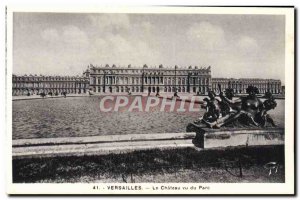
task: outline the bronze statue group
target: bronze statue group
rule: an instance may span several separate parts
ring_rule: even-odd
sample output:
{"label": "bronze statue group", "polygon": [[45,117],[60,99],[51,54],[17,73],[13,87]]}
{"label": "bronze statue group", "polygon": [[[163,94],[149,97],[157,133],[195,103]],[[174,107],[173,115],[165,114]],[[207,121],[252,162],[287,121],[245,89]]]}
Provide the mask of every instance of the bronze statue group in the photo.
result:
{"label": "bronze statue group", "polygon": [[262,102],[257,96],[258,92],[259,94],[258,88],[249,85],[246,91],[248,95],[243,97],[234,98],[234,92],[232,88],[227,88],[223,93],[219,84],[219,92],[220,90],[219,99],[213,91],[208,92],[208,98],[204,98],[205,105],[201,106],[207,110],[202,117],[194,123],[200,123],[205,125],[210,128],[219,128],[225,126],[231,126],[235,127],[244,126],[252,126],[257,127],[276,126],[273,120],[267,112],[270,110],[275,108],[277,104],[271,92],[266,92],[264,96],[265,100]]}

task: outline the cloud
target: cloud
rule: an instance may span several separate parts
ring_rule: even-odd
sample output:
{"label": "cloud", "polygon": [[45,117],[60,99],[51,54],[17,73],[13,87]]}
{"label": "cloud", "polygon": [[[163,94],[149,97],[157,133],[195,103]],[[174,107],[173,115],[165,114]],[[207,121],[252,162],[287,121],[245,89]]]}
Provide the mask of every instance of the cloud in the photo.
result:
{"label": "cloud", "polygon": [[124,65],[131,64],[134,66],[140,66],[146,63],[148,64],[158,62],[160,58],[159,50],[152,45],[152,41],[157,37],[153,34],[154,26],[151,22],[145,21],[131,22],[129,16],[126,14],[104,14],[102,15],[92,15],[88,16],[88,20],[95,31],[89,34],[94,42],[90,44],[89,55],[91,62],[98,64],[109,64]]}
{"label": "cloud", "polygon": [[81,31],[78,27],[70,25],[68,26],[64,26],[62,32],[62,37],[61,39],[63,43],[67,45],[71,45],[73,47],[83,47],[89,44],[88,39],[88,38],[85,32]]}
{"label": "cloud", "polygon": [[150,32],[154,30],[154,26],[151,22],[147,21],[145,21],[140,24],[140,28],[145,32]]}
{"label": "cloud", "polygon": [[55,41],[59,39],[59,35],[56,29],[55,29],[48,28],[44,30],[41,33],[42,40],[43,39],[46,41]]}
{"label": "cloud", "polygon": [[[15,29],[16,33],[14,40],[14,71],[21,73],[33,72],[47,74],[81,74],[86,65],[90,63],[97,65],[114,64],[124,66],[130,65],[139,67],[145,64],[151,66],[161,64],[165,66],[172,66],[177,65],[182,67],[191,65],[204,66],[212,66],[213,77],[247,77],[252,76],[259,77],[267,75],[274,78],[285,73],[274,70],[278,66],[284,66],[284,51],[282,55],[276,51],[273,44],[277,44],[278,40],[270,33],[255,35],[250,29],[246,23],[239,24],[240,18],[237,22],[240,26],[232,27],[232,20],[227,23],[221,23],[217,20],[211,20],[204,21],[202,16],[185,16],[187,20],[183,21],[164,16],[160,18],[151,15],[140,17],[134,14],[89,14],[87,15],[78,15],[79,22],[71,17],[62,18],[58,24],[56,16],[49,25],[49,19],[45,20],[46,26],[42,23],[35,23],[30,20],[23,28]],[[255,31],[255,27],[250,28]]]}
{"label": "cloud", "polygon": [[[40,33],[41,38],[40,43],[37,47],[30,50],[35,57],[29,62],[38,69],[34,70],[40,73],[45,73],[44,70],[52,74],[56,73],[63,74],[79,74],[83,71],[79,67],[89,62],[88,58],[90,45],[89,38],[85,31],[74,25],[67,25],[63,26],[58,26],[54,28],[41,30]],[[64,71],[63,69],[74,69]]]}
{"label": "cloud", "polygon": [[125,66],[129,64],[133,66],[142,66],[144,63],[150,65],[161,61],[159,50],[152,45],[151,41],[155,35],[151,34],[154,28],[153,24],[147,21],[141,21],[132,25],[127,15],[123,14],[109,15],[93,15],[88,17],[90,23],[88,29],[80,28],[78,26],[70,25],[48,29],[41,31],[41,38],[47,43],[44,48],[39,50],[36,55],[40,58],[36,58],[34,62],[36,66],[42,66],[46,68],[51,68],[51,72],[60,71],[61,67],[68,69],[69,72],[78,74],[86,64],[93,63],[98,65],[113,64]]}
{"label": "cloud", "polygon": [[208,22],[204,21],[205,22],[196,23],[192,24],[189,28],[187,32],[187,37],[189,41],[194,42],[195,42],[203,48],[208,50],[212,50],[219,49],[226,45],[225,34],[223,29],[219,26],[214,25]]}
{"label": "cloud", "polygon": [[130,28],[130,21],[128,15],[124,14],[104,14],[102,15],[92,15],[88,16],[88,19],[93,27],[97,30],[102,31],[115,31],[126,30]]}
{"label": "cloud", "polygon": [[136,65],[140,65],[147,63],[147,64],[151,63],[158,62],[160,53],[155,49],[151,48],[147,42],[135,38],[122,36],[123,35],[114,35],[112,34],[103,38],[97,38],[93,44],[91,45],[92,51],[90,54],[90,58],[91,62],[98,64],[110,64],[125,65],[129,64]]}
{"label": "cloud", "polygon": [[252,51],[257,49],[258,48],[258,44],[256,40],[255,39],[248,36],[241,36],[237,42],[237,47],[242,50],[248,51]]}
{"label": "cloud", "polygon": [[47,42],[47,45],[61,48],[62,46],[64,49],[71,48],[82,48],[86,47],[89,43],[88,37],[87,36],[85,32],[81,30],[77,27],[72,25],[68,25],[60,28],[59,30],[55,29],[46,29],[42,31],[41,32],[41,36],[43,40]]}

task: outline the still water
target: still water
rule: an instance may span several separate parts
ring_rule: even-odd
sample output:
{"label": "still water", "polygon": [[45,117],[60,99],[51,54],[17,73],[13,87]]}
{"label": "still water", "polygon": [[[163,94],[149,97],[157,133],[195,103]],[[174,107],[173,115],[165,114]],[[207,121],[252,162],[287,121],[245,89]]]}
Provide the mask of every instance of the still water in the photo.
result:
{"label": "still water", "polygon": [[[204,110],[200,108],[199,112],[186,112],[182,113],[176,112],[161,112],[157,110],[150,112],[118,112],[104,113],[99,108],[99,97],[74,97],[54,99],[41,99],[33,100],[13,101],[13,117],[12,122],[13,134],[13,139],[36,138],[67,137],[104,135],[115,134],[128,134],[151,133],[178,132],[185,132],[187,124],[194,121],[199,117],[203,115]],[[277,100],[277,107],[269,113],[272,117],[277,125],[284,126],[284,100]]]}

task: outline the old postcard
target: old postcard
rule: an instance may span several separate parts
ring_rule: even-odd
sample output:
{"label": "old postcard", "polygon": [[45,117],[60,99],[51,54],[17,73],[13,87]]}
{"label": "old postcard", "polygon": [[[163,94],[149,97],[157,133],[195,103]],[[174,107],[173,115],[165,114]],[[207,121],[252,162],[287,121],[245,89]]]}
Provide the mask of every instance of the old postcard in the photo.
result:
{"label": "old postcard", "polygon": [[9,194],[122,194],[143,195],[150,194],[169,195],[184,194],[188,195],[227,194],[278,194],[293,195],[295,182],[294,95],[294,7],[288,7],[81,7],[29,7],[7,6],[7,13],[7,152],[7,181]]}

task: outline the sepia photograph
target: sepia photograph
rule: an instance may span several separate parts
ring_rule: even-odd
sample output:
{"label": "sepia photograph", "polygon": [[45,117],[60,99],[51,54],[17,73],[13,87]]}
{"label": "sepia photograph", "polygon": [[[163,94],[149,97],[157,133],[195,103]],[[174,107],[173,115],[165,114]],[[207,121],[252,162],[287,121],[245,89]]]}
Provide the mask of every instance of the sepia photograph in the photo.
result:
{"label": "sepia photograph", "polygon": [[294,7],[145,7],[141,8],[131,7],[57,8],[19,7],[7,7],[7,85],[6,89],[8,161],[8,194],[168,194],[172,195],[181,194],[294,194],[295,155],[294,148]]}

